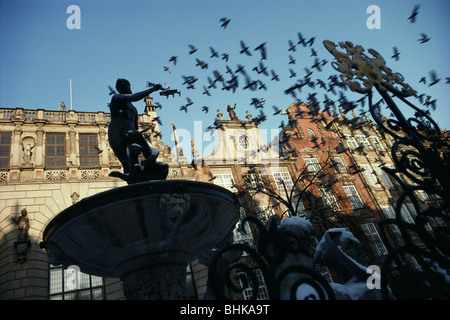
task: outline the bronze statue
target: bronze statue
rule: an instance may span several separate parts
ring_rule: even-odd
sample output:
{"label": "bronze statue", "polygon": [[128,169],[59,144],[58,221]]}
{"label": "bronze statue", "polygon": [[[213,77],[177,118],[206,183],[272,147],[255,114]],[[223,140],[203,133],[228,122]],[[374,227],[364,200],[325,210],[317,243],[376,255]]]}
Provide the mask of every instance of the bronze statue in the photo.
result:
{"label": "bronze statue", "polygon": [[[111,120],[108,129],[108,133],[109,143],[115,154],[123,166],[123,173],[116,171],[111,172],[110,176],[118,177],[124,180],[128,183],[133,183],[151,180],[162,180],[166,178],[168,173],[168,165],[162,162],[156,162],[159,152],[158,150],[149,146],[142,134],[143,131],[138,130],[138,110],[133,106],[132,102],[141,100],[153,92],[164,89],[160,84],[155,84],[143,91],[132,94],[131,87],[129,80],[123,79],[118,79],[116,83],[117,94],[113,94],[109,105],[111,112]],[[141,152],[146,159],[140,165],[138,158]]]}

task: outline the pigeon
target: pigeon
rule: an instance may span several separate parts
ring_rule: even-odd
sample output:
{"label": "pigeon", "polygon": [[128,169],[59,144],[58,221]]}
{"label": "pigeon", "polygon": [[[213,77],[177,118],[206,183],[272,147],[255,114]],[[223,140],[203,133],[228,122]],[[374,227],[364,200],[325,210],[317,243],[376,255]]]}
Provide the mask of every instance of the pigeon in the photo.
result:
{"label": "pigeon", "polygon": [[302,44],[305,48],[306,46],[307,45],[305,41],[306,41],[305,37],[304,39],[301,33],[299,31],[298,33],[298,37],[299,39],[298,44]]}
{"label": "pigeon", "polygon": [[421,44],[428,42],[431,38],[429,38],[426,34],[422,33],[420,34],[421,36],[421,38],[417,40],[420,41]]}
{"label": "pigeon", "polygon": [[296,47],[292,41],[290,39],[288,42],[289,46],[289,50],[287,51],[291,51],[295,52],[296,51]]}
{"label": "pigeon", "polygon": [[419,12],[418,11],[420,7],[420,5],[415,5],[415,6],[412,13],[411,14],[408,18],[407,20],[410,20],[411,23],[415,23],[416,19],[417,16]]}
{"label": "pigeon", "polygon": [[210,58],[217,57],[218,57],[218,52],[216,51],[215,50],[213,47],[210,47],[211,54]]}
{"label": "pigeon", "polygon": [[117,93],[111,86],[108,86],[108,87],[110,91],[109,95],[113,95]]}
{"label": "pigeon", "polygon": [[253,55],[249,52],[248,48],[249,50],[249,47],[245,45],[245,44],[241,39],[240,43],[241,45],[241,49],[240,53],[242,54],[244,53],[248,55],[249,56]]}
{"label": "pigeon", "polygon": [[399,60],[399,56],[400,52],[398,51],[397,47],[394,46],[393,49],[394,53],[392,57],[391,58],[395,59],[397,61]]}
{"label": "pigeon", "polygon": [[438,78],[436,71],[433,70],[429,72],[431,82],[430,82],[428,86],[430,87],[438,83],[441,79]]}
{"label": "pigeon", "polygon": [[258,51],[259,50],[261,54],[261,60],[266,60],[267,58],[266,49],[265,47],[266,43],[263,43],[261,44],[255,48],[255,51]]}
{"label": "pigeon", "polygon": [[169,62],[173,62],[174,65],[176,65],[177,61],[177,56],[171,56],[169,60]]}
{"label": "pigeon", "polygon": [[228,25],[231,20],[232,19],[229,19],[225,17],[220,19],[221,25],[221,26],[224,30]]}
{"label": "pigeon", "polygon": [[191,45],[189,45],[189,50],[190,48],[189,54],[191,55],[197,51],[198,50],[195,46]]}
{"label": "pigeon", "polygon": [[289,54],[289,64],[295,64],[295,60],[296,61],[291,54],[290,56]]}

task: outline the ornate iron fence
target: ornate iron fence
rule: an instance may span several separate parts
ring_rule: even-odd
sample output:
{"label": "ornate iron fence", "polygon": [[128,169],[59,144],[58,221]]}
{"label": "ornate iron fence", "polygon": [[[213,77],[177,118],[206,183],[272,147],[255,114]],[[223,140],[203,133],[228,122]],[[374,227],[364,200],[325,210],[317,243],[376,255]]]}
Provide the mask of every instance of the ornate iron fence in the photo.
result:
{"label": "ornate iron fence", "polygon": [[[346,52],[339,51],[335,43],[325,40],[323,45],[337,59],[330,64],[339,72],[342,83],[355,92],[367,95],[370,112],[379,129],[395,138],[391,151],[396,168],[382,168],[387,172],[402,186],[402,192],[396,203],[394,218],[384,220],[380,223],[383,239],[389,251],[381,269],[381,290],[383,299],[450,299],[450,234],[449,230],[450,166],[448,151],[449,143],[443,139],[442,132],[427,110],[419,109],[405,98],[412,96],[417,97],[417,92],[404,82],[404,77],[388,68],[382,56],[372,48],[367,51],[372,57],[367,56],[363,47],[347,42],[340,42],[338,46]],[[325,299],[334,299],[335,295],[333,289],[323,276],[303,264],[293,264],[281,271],[279,267],[289,254],[306,254],[297,235],[280,233],[273,219],[264,226],[256,218],[246,217],[242,224],[248,221],[255,224],[259,232],[256,249],[244,244],[234,244],[221,250],[211,262],[209,274],[209,285],[219,299],[230,299],[252,286],[252,299],[258,299],[257,285],[261,283],[253,271],[261,270],[270,299],[298,299],[298,288],[306,285],[310,287],[310,294],[303,294],[302,298]],[[405,220],[401,211],[406,199],[413,204],[416,214],[413,222]],[[383,116],[378,103],[373,103],[373,88],[380,94],[393,118]],[[397,98],[414,111],[414,117],[407,119],[392,98]],[[394,243],[389,235],[391,225],[397,226],[401,234],[401,243]],[[418,198],[418,194],[429,198],[427,205],[423,207]],[[245,283],[237,281],[243,273],[247,274]],[[430,219],[436,224],[430,225]],[[289,288],[285,289],[287,280]]]}

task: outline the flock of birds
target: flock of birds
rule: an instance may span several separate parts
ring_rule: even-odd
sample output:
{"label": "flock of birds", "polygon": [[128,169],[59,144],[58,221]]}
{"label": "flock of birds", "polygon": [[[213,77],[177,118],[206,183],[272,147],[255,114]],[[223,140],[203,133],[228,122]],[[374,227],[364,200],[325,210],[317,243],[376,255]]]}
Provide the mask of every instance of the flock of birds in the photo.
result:
{"label": "flock of birds", "polygon": [[[295,100],[301,102],[298,96],[306,97],[305,103],[313,109],[320,104],[317,88],[324,90],[322,105],[320,109],[327,111],[332,109],[330,113],[336,115],[337,109],[346,113],[361,104],[362,109],[360,113],[364,114],[364,105],[367,95],[355,101],[349,100],[345,92],[348,88],[342,82],[338,75],[331,75],[325,81],[319,77],[313,78],[327,65],[328,61],[318,57],[318,53],[314,46],[316,37],[305,37],[298,31],[296,40],[288,40],[287,47],[288,80],[284,79],[284,83],[295,81],[284,88],[284,94],[291,96]],[[200,84],[200,77],[196,75],[182,75],[182,85],[188,90],[195,90],[198,86],[202,87],[202,94],[210,97],[214,90],[220,90],[235,93],[240,89],[253,92],[257,95],[268,90],[268,83],[282,81],[278,71],[268,67],[269,56],[266,41],[251,49],[244,40],[240,40],[239,56],[246,57],[252,57],[254,65],[250,66],[242,64],[238,64],[233,68],[229,66],[231,54],[227,53],[220,53],[213,47],[209,45],[209,59],[202,59],[196,55],[198,48],[192,44],[188,44],[188,54],[195,59],[195,67],[202,71],[209,72],[212,61],[223,60],[223,69],[216,68],[206,76],[206,83]],[[253,122],[260,123],[267,120],[266,98],[252,98],[250,103],[259,113],[251,118]],[[304,75],[298,75],[299,71],[294,68],[296,64],[296,53],[301,50],[306,50],[312,61],[310,65],[303,67]],[[429,74],[429,79],[425,76],[420,79],[419,83],[427,84],[431,87],[442,81],[433,69]],[[434,110],[437,102],[431,96],[423,94],[417,97],[421,104]],[[168,58],[169,64],[162,67],[164,71],[171,73],[173,68],[178,68],[178,56],[173,55]],[[178,108],[186,114],[194,103],[187,95],[186,103]],[[407,20],[412,23],[416,22],[420,7],[416,5]],[[225,17],[219,20],[221,28],[226,29],[232,20]],[[397,47],[393,47],[394,54],[390,57],[396,61],[400,60],[400,53]],[[282,114],[284,110],[272,104],[273,116]],[[421,32],[420,44],[424,44],[432,39],[425,34]],[[217,120],[213,126],[209,126],[207,130],[221,129]],[[211,109],[204,104],[200,109],[207,114]],[[301,93],[304,88],[312,89],[312,93]],[[282,121],[279,128],[282,128],[286,124]],[[165,90],[171,90],[169,86],[165,84]],[[447,83],[450,83],[450,78],[446,77]],[[111,95],[115,91],[110,87]],[[384,103],[381,99],[377,104]],[[154,119],[161,124],[160,119]],[[158,103],[156,107],[162,107]]]}

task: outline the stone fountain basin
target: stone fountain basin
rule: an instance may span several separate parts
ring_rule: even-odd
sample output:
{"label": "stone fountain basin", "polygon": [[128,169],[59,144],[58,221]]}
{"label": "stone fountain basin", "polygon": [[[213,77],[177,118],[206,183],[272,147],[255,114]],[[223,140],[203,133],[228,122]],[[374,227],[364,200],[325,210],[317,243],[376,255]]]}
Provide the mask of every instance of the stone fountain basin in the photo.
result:
{"label": "stone fountain basin", "polygon": [[230,235],[239,218],[239,211],[237,199],[233,193],[222,187],[210,183],[181,180],[165,180],[139,183],[113,189],[85,198],[59,213],[44,229],[42,246],[47,250],[49,264],[66,266],[77,265],[82,272],[103,277],[121,277],[132,268],[151,264],[154,259],[161,261],[178,256],[183,260],[194,260],[202,253],[208,252]]}

